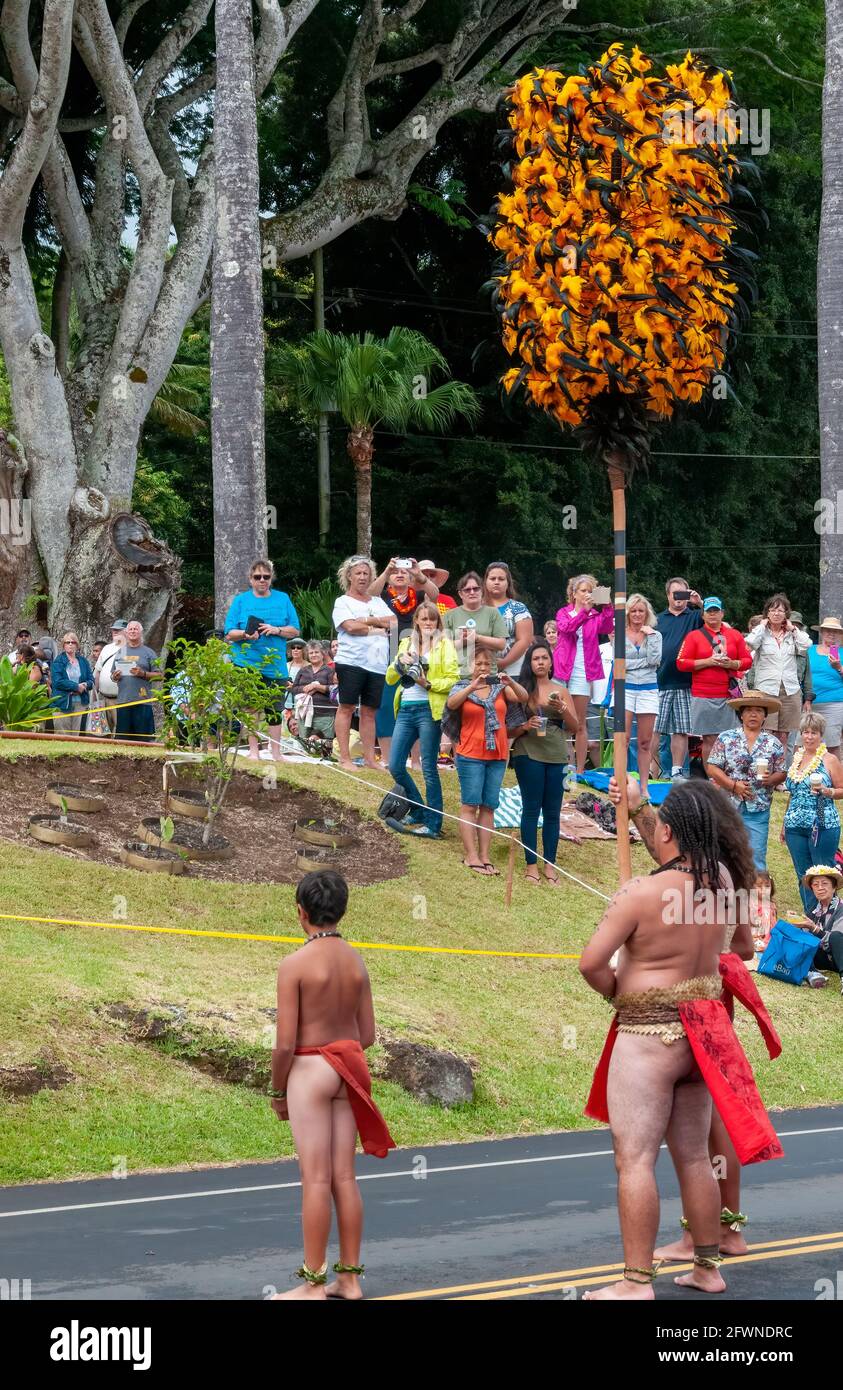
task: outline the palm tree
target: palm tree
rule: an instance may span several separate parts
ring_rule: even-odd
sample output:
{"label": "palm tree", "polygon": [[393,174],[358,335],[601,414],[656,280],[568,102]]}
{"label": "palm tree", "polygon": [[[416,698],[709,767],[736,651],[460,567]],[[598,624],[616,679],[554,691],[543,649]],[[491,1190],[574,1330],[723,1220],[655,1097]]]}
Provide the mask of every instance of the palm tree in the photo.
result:
{"label": "palm tree", "polygon": [[375,431],[378,426],[400,433],[411,427],[424,430],[444,429],[460,416],[474,422],[482,410],[474,390],[464,382],[448,380],[430,389],[432,377],[449,373],[448,364],[442,353],[423,334],[397,325],[384,340],[367,333],[362,338],[319,330],[296,345],[284,345],[274,360],[274,382],[307,417],[314,419],[323,411],[336,411],[348,426],[347,451],[355,466],[357,509],[357,550],[369,556],[372,545],[372,463]]}
{"label": "palm tree", "polygon": [[[841,275],[840,246],[843,233],[843,163],[839,136],[843,122],[843,70],[840,63],[843,46],[843,0],[826,0],[826,64],[823,89],[822,202],[818,252],[817,297],[818,335],[818,379],[821,465],[821,497],[832,501],[832,514],[836,517],[837,501],[843,488],[843,465],[841,461],[841,431],[842,421],[840,381],[843,376],[843,337],[839,328],[843,317],[843,279]],[[820,615],[843,612],[843,554],[836,525],[827,532],[823,529],[820,538]]]}

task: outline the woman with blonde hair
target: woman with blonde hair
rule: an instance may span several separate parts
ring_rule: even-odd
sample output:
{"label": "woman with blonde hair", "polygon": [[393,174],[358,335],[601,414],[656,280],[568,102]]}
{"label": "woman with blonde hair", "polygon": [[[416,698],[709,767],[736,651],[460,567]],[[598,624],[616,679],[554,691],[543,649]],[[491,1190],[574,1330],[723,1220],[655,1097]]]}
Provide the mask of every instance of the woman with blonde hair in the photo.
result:
{"label": "woman with blonde hair", "polygon": [[[387,686],[396,686],[394,701],[395,727],[391,743],[389,771],[411,802],[410,813],[404,822],[386,820],[392,829],[407,830],[422,838],[441,838],[443,798],[438,766],[442,714],[447,697],[460,676],[455,645],[445,634],[442,616],[435,602],[426,599],[415,610],[412,632],[401,639],[396,658],[386,672]],[[422,772],[425,780],[426,808],[406,767],[407,757],[417,740],[420,744]]]}
{"label": "woman with blonde hair", "polygon": [[339,568],[337,578],[344,592],[333,605],[332,622],[339,638],[335,662],[339,705],[334,726],[340,751],[340,766],[349,769],[356,767],[348,755],[351,721],[359,702],[359,730],[364,752],[364,765],[377,770],[379,766],[375,759],[375,715],[381,703],[389,657],[391,630],[397,626],[397,618],[380,597],[370,595],[369,590],[376,576],[375,566],[370,557],[354,554],[345,560]]}
{"label": "woman with blonde hair", "polygon": [[632,593],[626,602],[626,676],[625,699],[627,744],[631,741],[633,721],[637,721],[637,758],[642,795],[646,795],[655,722],[659,708],[659,694],[657,674],[662,652],[662,635],[656,628],[656,615],[648,599],[640,593]]}
{"label": "woman with blonde hair", "polygon": [[90,702],[90,693],[93,687],[93,672],[89,663],[79,650],[79,640],[76,632],[68,631],[63,635],[61,653],[52,664],[51,675],[53,702],[66,717],[57,720],[57,731],[70,734],[79,733]]}
{"label": "woman with blonde hair", "polygon": [[573,699],[578,722],[575,742],[577,774],[584,772],[588,746],[587,707],[594,695],[596,683],[602,681],[604,675],[598,637],[613,631],[614,620],[612,604],[595,605],[591,596],[598,583],[591,574],[581,574],[570,578],[567,587],[567,606],[559,609],[556,616],[558,639],[554,652],[553,670],[555,679],[566,685]]}

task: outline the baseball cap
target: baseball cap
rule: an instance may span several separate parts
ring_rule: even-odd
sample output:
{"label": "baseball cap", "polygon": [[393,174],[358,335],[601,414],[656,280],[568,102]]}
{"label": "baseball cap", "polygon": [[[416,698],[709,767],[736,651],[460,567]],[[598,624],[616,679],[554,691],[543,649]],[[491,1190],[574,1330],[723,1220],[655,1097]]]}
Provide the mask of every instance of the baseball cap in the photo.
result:
{"label": "baseball cap", "polygon": [[705,611],[717,609],[722,610],[723,606],[722,600],[718,597],[714,596],[710,596],[703,601],[703,610]]}
{"label": "baseball cap", "polygon": [[120,618],[113,621],[111,625],[111,631],[118,630],[123,630],[127,628],[128,624],[124,619]]}

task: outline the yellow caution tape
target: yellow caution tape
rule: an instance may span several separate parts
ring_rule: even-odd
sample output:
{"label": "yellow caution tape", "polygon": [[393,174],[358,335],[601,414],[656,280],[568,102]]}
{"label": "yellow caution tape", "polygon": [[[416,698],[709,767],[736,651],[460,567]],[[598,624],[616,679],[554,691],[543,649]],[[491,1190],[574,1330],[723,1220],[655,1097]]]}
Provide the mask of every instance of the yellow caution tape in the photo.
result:
{"label": "yellow caution tape", "polygon": [[[116,922],[99,922],[80,919],[68,919],[0,913],[0,920],[79,926],[153,933],[255,941],[299,945],[303,944],[304,938],[269,934],[255,934],[214,930],[161,927]],[[391,951],[476,956],[503,957],[521,959],[552,959],[575,960],[580,958],[578,954],[509,951],[468,948],[455,948],[435,946],[377,943],[349,940],[348,944],[355,948]]]}

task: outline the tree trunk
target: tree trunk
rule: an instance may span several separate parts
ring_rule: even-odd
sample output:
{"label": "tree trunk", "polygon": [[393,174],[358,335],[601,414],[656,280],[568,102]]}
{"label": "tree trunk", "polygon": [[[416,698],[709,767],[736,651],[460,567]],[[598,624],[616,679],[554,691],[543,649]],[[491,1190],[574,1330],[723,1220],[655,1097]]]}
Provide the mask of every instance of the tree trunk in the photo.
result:
{"label": "tree trunk", "polygon": [[627,790],[628,758],[625,695],[626,657],[626,500],[625,491],[626,477],[623,457],[611,452],[605,459],[612,492],[615,578],[614,593],[615,620],[614,633],[613,706],[614,774],[621,792],[620,801],[617,807],[616,827],[619,880],[624,884],[631,876],[631,863]]}
{"label": "tree trunk", "polygon": [[251,0],[217,0],[215,11],[217,68],[214,141],[215,159],[215,238],[213,258],[211,332],[211,391],[216,623],[221,626],[233,594],[243,588],[250,566],[267,550],[264,433],[264,351],[255,75]]}
{"label": "tree trunk", "polygon": [[356,487],[357,552],[365,556],[371,556],[372,544],[372,483],[373,429],[368,426],[357,426],[350,431],[347,443],[347,452],[354,462]]}
{"label": "tree trunk", "polygon": [[843,233],[843,72],[840,57],[843,40],[843,0],[826,0],[826,64],[823,91],[822,174],[823,188],[818,253],[817,299],[818,323],[818,394],[821,461],[821,497],[826,501],[822,512],[834,517],[834,524],[822,526],[820,541],[820,616],[843,616],[843,547],[841,543],[839,514],[843,496],[843,312],[843,271],[840,254]]}

